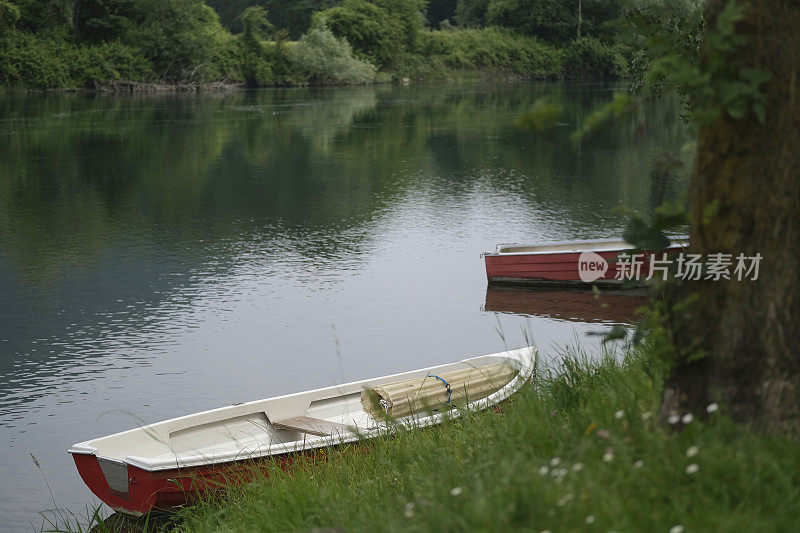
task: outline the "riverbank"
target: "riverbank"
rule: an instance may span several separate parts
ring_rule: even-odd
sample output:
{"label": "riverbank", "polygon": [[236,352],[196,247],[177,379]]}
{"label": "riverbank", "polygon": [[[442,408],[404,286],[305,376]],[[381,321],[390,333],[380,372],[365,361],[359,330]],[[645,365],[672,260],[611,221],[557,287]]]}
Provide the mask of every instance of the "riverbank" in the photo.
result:
{"label": "riverbank", "polygon": [[[259,87],[368,84],[392,81],[437,80],[473,75],[498,79],[552,80],[557,79],[616,79],[627,76],[634,52],[611,32],[575,33],[559,38],[515,27],[509,22],[435,28],[424,25],[422,12],[414,8],[408,12],[367,2],[346,4],[310,14],[307,29],[293,41],[286,30],[274,29],[262,7],[250,6],[241,15],[242,33],[233,34],[221,24],[216,12],[199,0],[184,3],[168,2],[151,6],[137,4],[70,11],[44,10],[37,4],[0,3],[0,88],[45,90],[106,89],[133,84],[149,87],[172,87],[180,90],[213,85]],[[608,21],[606,13],[597,21]]]}
{"label": "riverbank", "polygon": [[329,30],[312,31],[308,41],[277,43],[265,40],[260,43],[262,53],[255,59],[239,52],[235,43],[227,45],[233,50],[226,64],[212,63],[173,76],[158,76],[155,68],[143,58],[136,58],[135,65],[121,64],[139,53],[134,50],[117,50],[112,47],[84,47],[17,33],[11,33],[0,47],[8,52],[0,62],[0,90],[132,92],[175,92],[212,91],[262,87],[290,87],[465,80],[537,81],[550,80],[608,81],[626,77],[628,64],[623,50],[586,39],[566,47],[557,47],[498,28],[487,28],[478,30],[431,31],[421,34],[418,52],[405,56],[391,66],[379,69],[367,60],[358,59],[344,41],[337,41]]}
{"label": "riverbank", "polygon": [[376,441],[368,450],[356,445],[332,451],[328,463],[300,463],[295,471],[276,475],[230,491],[227,499],[197,505],[178,513],[176,531],[305,531],[318,528],[351,531],[383,530],[446,531],[484,530],[601,531],[791,530],[800,511],[800,461],[796,440],[754,434],[730,422],[723,406],[710,405],[707,412],[684,416],[671,427],[656,422],[664,371],[661,364],[637,353],[618,363],[612,357],[591,365],[573,354],[555,374],[541,378],[500,408],[423,431],[406,433]]}

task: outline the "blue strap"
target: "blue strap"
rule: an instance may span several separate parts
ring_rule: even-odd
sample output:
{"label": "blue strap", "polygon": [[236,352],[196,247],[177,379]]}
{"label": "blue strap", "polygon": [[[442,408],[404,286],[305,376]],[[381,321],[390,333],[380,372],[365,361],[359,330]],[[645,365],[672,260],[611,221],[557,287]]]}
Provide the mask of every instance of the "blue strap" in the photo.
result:
{"label": "blue strap", "polygon": [[447,401],[448,405],[451,401],[451,396],[452,392],[450,384],[445,380],[439,376],[430,374],[429,373],[428,377],[433,377],[441,381],[442,381],[446,388],[448,396]]}

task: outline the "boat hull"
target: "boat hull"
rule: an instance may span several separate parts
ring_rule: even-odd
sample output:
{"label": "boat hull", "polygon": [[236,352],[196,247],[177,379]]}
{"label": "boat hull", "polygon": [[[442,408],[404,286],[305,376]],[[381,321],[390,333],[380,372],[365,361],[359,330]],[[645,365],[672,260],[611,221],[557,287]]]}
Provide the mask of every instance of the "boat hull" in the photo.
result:
{"label": "boat hull", "polygon": [[268,459],[251,459],[198,467],[177,468],[168,470],[150,471],[126,463],[127,490],[116,490],[111,487],[97,457],[92,454],[72,454],[80,476],[93,493],[115,511],[138,517],[152,511],[168,511],[220,492],[226,488],[251,481],[256,475],[268,475],[276,469],[288,471],[300,460],[313,462],[326,460],[327,449],[315,449],[268,457]]}
{"label": "boat hull", "polygon": [[[581,280],[580,263],[581,252],[525,253],[504,254],[496,253],[484,255],[488,283],[533,285],[547,287],[585,287],[593,285],[605,288],[619,288],[643,283],[650,275],[650,260],[651,252],[642,252],[636,256],[641,258],[640,273],[636,280],[620,280],[620,266],[617,262],[618,255],[625,249],[592,252],[601,257],[609,265],[605,273],[590,281]],[[671,246],[659,253],[675,254],[684,249],[680,246]]]}

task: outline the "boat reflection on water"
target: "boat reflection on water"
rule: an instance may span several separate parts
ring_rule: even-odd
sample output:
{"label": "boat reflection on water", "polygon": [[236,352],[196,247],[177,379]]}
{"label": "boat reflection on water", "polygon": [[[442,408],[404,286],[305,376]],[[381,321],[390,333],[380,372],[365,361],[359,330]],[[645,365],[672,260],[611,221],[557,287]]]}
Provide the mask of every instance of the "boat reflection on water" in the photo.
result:
{"label": "boat reflection on water", "polygon": [[579,322],[630,325],[638,321],[639,316],[636,310],[648,303],[647,291],[643,289],[610,292],[586,290],[554,290],[512,286],[491,286],[487,287],[484,311],[490,311],[560,319]]}

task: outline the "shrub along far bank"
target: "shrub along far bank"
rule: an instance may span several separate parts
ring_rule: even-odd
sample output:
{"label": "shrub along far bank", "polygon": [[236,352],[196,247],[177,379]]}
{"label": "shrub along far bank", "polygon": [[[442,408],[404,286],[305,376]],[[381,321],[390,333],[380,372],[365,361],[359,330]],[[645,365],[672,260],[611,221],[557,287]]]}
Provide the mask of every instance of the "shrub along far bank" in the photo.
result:
{"label": "shrub along far bank", "polygon": [[57,7],[45,10],[39,1],[0,0],[0,86],[8,88],[53,89],[120,87],[119,82],[201,87],[215,82],[253,87],[316,84],[364,84],[380,79],[439,79],[474,73],[487,77],[538,79],[583,78],[616,78],[626,75],[626,49],[590,36],[564,43],[551,43],[503,27],[428,29],[415,2],[368,2],[364,0],[347,0],[338,6],[313,14],[311,27],[298,41],[290,41],[288,31],[273,28],[263,7],[249,6],[241,15],[242,32],[234,36],[222,26],[216,12],[199,0],[84,1],[79,12],[67,2],[50,2]]}

